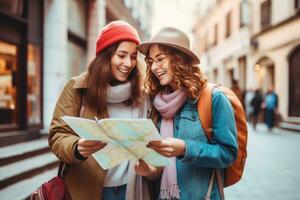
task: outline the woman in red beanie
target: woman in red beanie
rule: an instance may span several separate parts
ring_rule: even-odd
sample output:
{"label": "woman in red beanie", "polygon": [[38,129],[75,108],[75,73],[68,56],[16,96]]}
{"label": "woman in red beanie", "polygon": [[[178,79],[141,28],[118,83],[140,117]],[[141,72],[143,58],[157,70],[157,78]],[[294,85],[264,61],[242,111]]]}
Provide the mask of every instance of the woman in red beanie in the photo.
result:
{"label": "woman in red beanie", "polygon": [[68,164],[68,168],[65,175],[64,180],[70,195],[72,199],[98,199],[108,200],[112,199],[125,200],[151,199],[150,198],[146,180],[142,176],[152,179],[156,178],[162,173],[160,169],[149,165],[142,161],[135,163],[128,161],[121,164],[108,170],[103,170],[91,155],[95,152],[105,147],[106,144],[100,141],[96,141],[86,140],[77,136],[65,123],[60,117],[66,115],[93,119],[96,115],[99,119],[104,118],[139,118],[146,117],[148,105],[142,92],[140,80],[140,74],[137,67],[137,47],[140,43],[139,37],[135,28],[123,21],[114,21],[105,26],[101,32],[97,41],[96,48],[96,56],[89,66],[88,71],[78,76],[71,79],[66,85],[57,102],[54,113],[50,129],[49,140],[49,144],[52,150],[61,161]]}

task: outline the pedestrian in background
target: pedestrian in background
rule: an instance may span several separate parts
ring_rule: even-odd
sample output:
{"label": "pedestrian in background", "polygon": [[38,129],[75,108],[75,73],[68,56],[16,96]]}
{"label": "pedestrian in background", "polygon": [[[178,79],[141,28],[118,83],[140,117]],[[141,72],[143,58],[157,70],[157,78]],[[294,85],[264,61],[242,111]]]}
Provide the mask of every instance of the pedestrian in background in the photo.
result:
{"label": "pedestrian in background", "polygon": [[278,104],[278,97],[274,90],[273,86],[270,86],[267,93],[266,93],[264,101],[265,113],[265,122],[270,132],[272,130],[275,124],[275,116],[277,112]]}
{"label": "pedestrian in background", "polygon": [[[223,174],[222,168],[231,165],[237,156],[237,137],[234,114],[230,103],[226,96],[217,89],[213,91],[212,103],[213,129],[214,133],[210,143],[207,139],[199,119],[197,105],[197,100],[201,92],[201,88],[206,84],[206,80],[197,65],[200,62],[198,57],[190,50],[190,44],[188,36],[180,30],[170,27],[164,27],[153,38],[150,42],[143,43],[138,48],[140,52],[146,55],[147,73],[145,87],[154,98],[154,107],[158,110],[159,119],[158,126],[163,139],[162,141],[149,142],[149,147],[153,149],[162,155],[170,157],[172,164],[164,168],[161,179],[159,199],[204,199],[207,194],[209,183],[215,168],[220,168]],[[211,199],[217,200],[222,198],[217,184],[213,184],[211,195]]]}
{"label": "pedestrian in background", "polygon": [[251,104],[251,102],[254,96],[255,91],[253,89],[249,89],[245,91],[244,106],[245,104],[245,112],[247,121],[252,121],[253,107]]}
{"label": "pedestrian in background", "polygon": [[91,199],[100,200],[109,200],[113,199],[117,200],[150,199],[146,181],[141,175],[153,179],[159,177],[160,173],[159,169],[149,165],[142,161],[136,163],[128,161],[106,171],[101,168],[97,162],[91,155],[95,152],[104,148],[106,144],[100,141],[92,141],[81,138],[74,133],[65,123],[60,117],[65,115],[76,116],[92,119],[96,116],[100,119],[109,117],[114,118],[137,118],[146,117],[148,107],[142,92],[139,72],[136,66],[137,62],[137,45],[141,43],[136,29],[127,23],[122,21],[113,21],[103,28],[97,40],[96,47],[96,56],[89,66],[88,71],[78,76],[73,78],[67,83],[58,100],[55,109],[50,129],[49,142],[51,149],[60,160],[68,164],[69,168],[66,173],[64,180],[71,197],[74,200]]}
{"label": "pedestrian in background", "polygon": [[243,105],[244,108],[244,96],[245,96],[243,91],[239,86],[238,81],[235,79],[232,80],[232,85],[230,89],[234,92],[239,99],[240,101]]}
{"label": "pedestrian in background", "polygon": [[251,101],[251,105],[253,108],[252,117],[252,121],[253,129],[256,130],[256,126],[258,121],[259,114],[261,113],[262,104],[263,100],[260,89],[256,89],[255,92],[253,99]]}

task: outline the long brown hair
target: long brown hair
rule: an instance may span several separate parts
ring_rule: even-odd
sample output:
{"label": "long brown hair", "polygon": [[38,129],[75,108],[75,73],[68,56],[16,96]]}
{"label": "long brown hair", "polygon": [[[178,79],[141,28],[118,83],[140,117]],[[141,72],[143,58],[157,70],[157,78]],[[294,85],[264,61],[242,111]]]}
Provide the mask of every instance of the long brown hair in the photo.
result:
{"label": "long brown hair", "polygon": [[[171,65],[171,69],[174,74],[173,80],[178,88],[184,88],[187,94],[190,99],[197,99],[203,86],[206,84],[207,80],[197,65],[192,64],[192,59],[188,56],[180,51],[170,47],[163,45],[158,45],[160,50],[164,52],[170,60]],[[164,87],[160,85],[159,81],[153,73],[148,65],[147,70],[147,74],[145,84],[145,89],[151,96],[155,96],[160,90],[164,88]],[[146,56],[147,58],[149,55],[149,49]]]}
{"label": "long brown hair", "polygon": [[[111,79],[111,59],[118,47],[121,42],[114,44],[107,48],[102,51],[95,58],[90,64],[88,70],[86,100],[87,105],[92,108],[97,110],[98,117],[103,118],[108,118],[107,103],[107,87],[110,83]],[[141,95],[140,78],[139,72],[136,66],[131,72],[127,79],[131,82],[131,95],[130,99],[123,103],[127,105],[138,106]]]}

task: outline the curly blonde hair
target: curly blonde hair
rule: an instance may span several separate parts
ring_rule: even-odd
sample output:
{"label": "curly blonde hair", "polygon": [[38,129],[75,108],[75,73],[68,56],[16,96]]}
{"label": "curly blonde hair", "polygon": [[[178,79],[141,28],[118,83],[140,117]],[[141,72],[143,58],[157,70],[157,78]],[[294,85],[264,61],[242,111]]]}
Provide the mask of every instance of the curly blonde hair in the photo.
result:
{"label": "curly blonde hair", "polygon": [[[164,52],[170,60],[172,73],[174,73],[173,80],[178,88],[184,88],[187,94],[190,99],[197,99],[200,93],[201,89],[206,85],[207,79],[203,74],[200,69],[197,65],[192,64],[192,59],[188,56],[180,51],[174,48],[163,45],[158,45],[160,50]],[[163,89],[167,86],[161,86],[158,80],[151,70],[151,69],[148,65],[146,73],[147,74],[145,82],[145,87],[146,91],[153,97]],[[146,56],[147,58],[149,54],[149,49]]]}

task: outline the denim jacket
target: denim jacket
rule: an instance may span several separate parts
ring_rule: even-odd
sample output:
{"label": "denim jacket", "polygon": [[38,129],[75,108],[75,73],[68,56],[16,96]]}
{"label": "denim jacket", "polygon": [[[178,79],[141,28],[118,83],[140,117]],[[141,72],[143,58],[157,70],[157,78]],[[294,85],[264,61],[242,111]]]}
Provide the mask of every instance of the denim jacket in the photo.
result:
{"label": "denim jacket", "polygon": [[[187,200],[202,200],[205,198],[207,191],[213,168],[225,168],[231,164],[236,159],[238,146],[237,143],[236,128],[233,110],[229,101],[225,95],[217,89],[214,89],[212,98],[213,136],[210,142],[208,142],[198,116],[197,104],[197,100],[193,101],[187,100],[174,117],[174,138],[179,138],[185,141],[186,145],[186,150],[184,156],[177,157],[176,161],[177,175],[177,180],[180,191],[180,199]],[[211,195],[211,200],[221,200],[216,178]]]}

